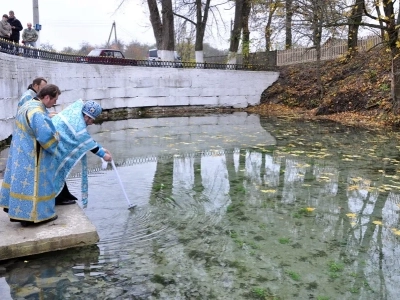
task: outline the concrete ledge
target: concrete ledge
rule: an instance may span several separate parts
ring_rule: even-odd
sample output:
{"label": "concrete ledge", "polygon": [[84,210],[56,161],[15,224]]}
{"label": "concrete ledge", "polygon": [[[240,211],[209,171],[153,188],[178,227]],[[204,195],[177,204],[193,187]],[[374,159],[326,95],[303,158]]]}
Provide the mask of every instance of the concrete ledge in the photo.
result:
{"label": "concrete ledge", "polygon": [[86,216],[79,204],[74,205],[56,206],[57,220],[40,225],[34,225],[26,227],[22,227],[20,223],[10,222],[7,214],[0,210],[0,260],[26,256],[41,253],[94,244],[100,240],[95,227]]}

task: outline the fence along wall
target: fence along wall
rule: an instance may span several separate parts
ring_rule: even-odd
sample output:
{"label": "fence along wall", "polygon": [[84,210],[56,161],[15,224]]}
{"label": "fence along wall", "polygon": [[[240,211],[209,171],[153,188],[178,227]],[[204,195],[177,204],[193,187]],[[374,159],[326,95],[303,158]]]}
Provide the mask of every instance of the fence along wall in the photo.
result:
{"label": "fence along wall", "polygon": [[[298,49],[282,50],[277,50],[277,65],[279,66],[305,62],[316,61],[317,55],[315,48],[296,48]],[[325,44],[321,48],[321,60],[327,60],[334,59],[346,53],[348,49],[347,45],[347,41],[341,41],[339,42],[334,42]],[[381,39],[379,36],[371,36],[358,41],[358,51],[366,51],[370,49],[383,41]]]}
{"label": "fence along wall", "polygon": [[[280,66],[315,61],[317,57],[315,48],[294,48],[296,49],[284,50],[277,50],[266,52],[249,53],[249,63],[261,65],[267,64],[269,66]],[[327,60],[334,59],[346,53],[348,49],[347,46],[347,40],[343,40],[339,41],[335,41],[329,42],[322,46],[321,53],[321,60]],[[358,41],[358,47],[359,51],[366,51],[381,43],[382,39],[378,36],[369,36]],[[213,56],[211,57],[205,57],[205,61],[215,63],[226,63],[227,59],[227,56]],[[242,54],[237,54],[237,60],[238,64],[243,64],[243,59]]]}

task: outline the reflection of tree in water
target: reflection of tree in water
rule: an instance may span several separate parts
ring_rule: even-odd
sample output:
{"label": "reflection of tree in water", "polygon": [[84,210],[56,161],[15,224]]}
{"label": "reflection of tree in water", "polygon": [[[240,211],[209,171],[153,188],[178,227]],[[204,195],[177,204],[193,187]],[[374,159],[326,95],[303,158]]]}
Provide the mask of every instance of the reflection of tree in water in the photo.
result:
{"label": "reflection of tree in water", "polygon": [[[334,167],[320,167],[314,164],[314,181],[326,180],[326,192],[319,195],[314,193],[318,191],[314,186],[312,198],[322,197],[318,202],[314,202],[318,210],[327,209],[317,220],[323,227],[327,240],[334,238],[330,243],[330,250],[340,250],[340,254],[337,258],[348,270],[352,275],[347,283],[353,291],[373,290],[378,291],[383,295],[388,295],[389,299],[395,299],[396,287],[399,283],[395,275],[399,265],[397,255],[400,250],[398,242],[393,232],[394,228],[398,230],[398,206],[393,203],[398,201],[399,195],[392,193],[386,198],[387,194],[384,190],[388,187],[382,182],[371,182],[371,180],[362,178],[359,174],[349,174],[347,169],[339,164]],[[290,165],[286,159],[286,169],[292,165],[302,165],[304,161],[291,162]],[[336,222],[332,237],[329,228]],[[287,188],[291,181],[286,180],[283,189]],[[295,190],[292,190],[292,197],[296,197]],[[334,205],[328,208],[329,203]],[[351,172],[356,173],[358,169]],[[365,176],[361,170],[361,175]]]}
{"label": "reflection of tree in water", "polygon": [[[101,256],[102,264],[100,271],[108,275],[100,278],[92,289],[103,296],[103,289],[118,289],[133,297],[196,298],[228,295],[232,299],[246,299],[252,288],[261,286],[272,295],[289,299],[295,295],[300,299],[326,295],[350,299],[395,298],[399,281],[397,273],[399,266],[399,242],[392,228],[399,228],[398,199],[399,193],[394,186],[398,185],[396,162],[384,158],[394,154],[397,144],[388,138],[379,139],[376,134],[338,127],[321,123],[297,126],[282,131],[278,121],[270,131],[278,138],[278,146],[247,148],[216,152],[179,154],[162,158],[125,159],[120,165],[128,166],[152,161],[155,165],[149,189],[137,195],[150,195],[142,203],[148,205],[128,218],[122,232],[115,240],[105,241],[100,247],[109,246],[109,253]],[[75,278],[79,274],[87,284],[95,281],[87,275],[93,270],[83,265],[72,267]],[[302,279],[295,281],[289,274],[299,273]],[[335,274],[329,269],[331,265],[342,270]],[[385,146],[391,147],[388,152],[381,150]],[[113,249],[107,242],[117,244]],[[132,168],[136,173],[140,172],[140,168]],[[138,191],[143,185],[135,184]]]}

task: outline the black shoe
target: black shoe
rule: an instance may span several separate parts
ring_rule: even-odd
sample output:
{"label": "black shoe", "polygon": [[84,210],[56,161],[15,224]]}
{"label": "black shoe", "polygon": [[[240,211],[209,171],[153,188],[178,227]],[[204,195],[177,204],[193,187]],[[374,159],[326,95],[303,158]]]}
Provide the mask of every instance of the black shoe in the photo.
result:
{"label": "black shoe", "polygon": [[3,208],[3,211],[6,213],[10,212],[9,211],[9,209],[7,208]]}
{"label": "black shoe", "polygon": [[43,224],[48,222],[55,221],[57,218],[58,220],[58,215],[55,215],[55,216],[49,219],[36,223],[34,224]]}
{"label": "black shoe", "polygon": [[27,226],[34,224],[34,222],[28,221],[20,221],[21,225],[21,226],[25,227],[29,227]]}
{"label": "black shoe", "polygon": [[32,224],[34,224],[34,222],[30,221],[17,220],[17,219],[10,218],[10,222],[20,222],[23,227],[26,227]]}
{"label": "black shoe", "polygon": [[56,220],[58,217],[58,215],[55,215],[55,216],[47,220],[42,221],[37,223],[35,223],[31,221],[27,221],[19,220],[11,218],[10,217],[10,222],[20,222],[22,227],[28,227],[30,225],[42,224]]}
{"label": "black shoe", "polygon": [[55,204],[56,205],[68,205],[75,204],[76,202],[75,200],[69,199],[56,199]]}
{"label": "black shoe", "polygon": [[49,222],[54,221],[57,219],[58,219],[58,215],[55,215],[55,216],[49,219],[39,222],[35,223],[30,221],[20,221],[22,226],[24,227],[28,227],[30,225],[39,225],[44,224]]}

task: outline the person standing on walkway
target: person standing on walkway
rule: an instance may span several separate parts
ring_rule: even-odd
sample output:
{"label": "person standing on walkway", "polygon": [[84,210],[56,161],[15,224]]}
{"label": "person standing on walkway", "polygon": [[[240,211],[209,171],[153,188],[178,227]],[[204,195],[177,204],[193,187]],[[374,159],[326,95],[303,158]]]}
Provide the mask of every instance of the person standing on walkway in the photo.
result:
{"label": "person standing on walkway", "polygon": [[61,205],[74,204],[77,199],[75,196],[71,195],[65,182],[72,168],[80,161],[82,165],[82,202],[85,208],[87,204],[88,194],[87,161],[86,152],[90,151],[105,160],[111,162],[112,157],[110,152],[95,141],[93,139],[87,130],[87,126],[92,125],[97,117],[101,114],[102,110],[101,106],[96,101],[87,101],[77,100],[53,117],[52,121],[60,137],[60,141],[55,158],[56,169],[54,178],[54,182],[56,194],[56,205]]}
{"label": "person standing on walkway", "polygon": [[59,139],[58,134],[51,120],[48,115],[47,108],[53,107],[61,93],[59,88],[55,85],[49,84],[42,89],[33,100],[26,102],[18,111],[16,118],[16,125],[13,133],[3,181],[1,186],[0,195],[0,205],[9,216],[11,222],[21,222],[21,226],[27,226],[34,223],[43,223],[57,219],[55,212],[55,200],[54,177],[56,167],[54,157],[56,153]]}
{"label": "person standing on walkway", "polygon": [[7,14],[3,14],[2,19],[0,22],[0,38],[2,39],[9,40],[11,35],[11,26],[8,22],[8,16]]}
{"label": "person standing on walkway", "polygon": [[36,42],[38,38],[38,34],[36,30],[32,28],[32,24],[31,23],[27,23],[27,28],[24,29],[22,35],[22,43],[26,45],[24,46],[36,47]]}
{"label": "person standing on walkway", "polygon": [[11,25],[12,32],[10,37],[10,41],[15,43],[18,44],[19,44],[20,36],[20,31],[24,30],[23,29],[23,27],[20,21],[16,18],[15,17],[14,11],[10,10],[9,13],[8,23]]}
{"label": "person standing on walkway", "polygon": [[24,105],[27,101],[32,100],[35,96],[36,98],[37,93],[39,93],[43,87],[47,85],[47,80],[42,77],[38,77],[33,80],[32,84],[29,85],[28,88],[21,97],[18,103],[18,109],[19,111],[20,107]]}

